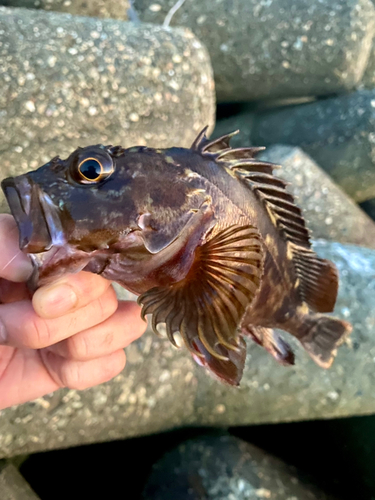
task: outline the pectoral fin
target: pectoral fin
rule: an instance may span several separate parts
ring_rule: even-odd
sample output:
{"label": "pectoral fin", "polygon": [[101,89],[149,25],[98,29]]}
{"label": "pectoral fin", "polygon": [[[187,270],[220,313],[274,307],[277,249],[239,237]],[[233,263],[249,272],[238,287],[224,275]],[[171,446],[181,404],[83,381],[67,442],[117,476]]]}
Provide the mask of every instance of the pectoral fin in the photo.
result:
{"label": "pectoral fin", "polygon": [[193,357],[198,364],[208,369],[214,377],[218,378],[221,381],[234,386],[238,386],[242,377],[246,358],[246,344],[243,338],[240,338],[239,345],[237,350],[226,349],[226,348],[218,344],[217,348],[225,359],[222,359],[211,355],[205,348],[199,339],[195,339],[195,346],[201,355],[201,356],[193,354]]}
{"label": "pectoral fin", "polygon": [[[233,350],[238,358],[233,365],[241,365],[242,354],[238,356],[245,348],[237,330],[244,313],[258,291],[263,269],[263,253],[258,231],[253,226],[247,226],[233,226],[221,231],[208,242],[196,248],[193,265],[184,279],[170,286],[153,288],[140,296],[138,300],[143,306],[142,315],[152,314],[152,324],[155,331],[159,323],[165,323],[168,337],[174,345],[175,343],[173,334],[178,331],[191,352],[203,359],[203,364],[212,369],[216,375],[230,383],[237,384],[230,359],[235,355],[228,352]],[[214,364],[214,358],[223,362]]]}

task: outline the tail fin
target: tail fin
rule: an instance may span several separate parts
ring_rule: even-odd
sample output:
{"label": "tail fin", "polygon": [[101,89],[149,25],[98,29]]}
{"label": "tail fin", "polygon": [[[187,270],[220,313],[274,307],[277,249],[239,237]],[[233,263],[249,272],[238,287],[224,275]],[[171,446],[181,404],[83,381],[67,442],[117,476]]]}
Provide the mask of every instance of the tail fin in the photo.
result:
{"label": "tail fin", "polygon": [[304,337],[300,339],[303,346],[314,361],[322,368],[329,368],[331,365],[335,357],[337,348],[341,345],[352,331],[352,327],[348,322],[326,316],[314,315],[311,319],[312,324],[307,333]]}

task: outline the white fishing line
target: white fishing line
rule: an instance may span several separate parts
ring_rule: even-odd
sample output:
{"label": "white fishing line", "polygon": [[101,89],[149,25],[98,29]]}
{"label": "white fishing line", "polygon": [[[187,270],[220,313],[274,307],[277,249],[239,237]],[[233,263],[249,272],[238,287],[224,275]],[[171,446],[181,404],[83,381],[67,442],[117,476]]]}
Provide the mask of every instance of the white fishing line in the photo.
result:
{"label": "white fishing line", "polygon": [[174,6],[170,9],[163,23],[163,28],[168,28],[170,24],[171,20],[173,16],[177,11],[183,4],[186,1],[184,0],[178,0]]}
{"label": "white fishing line", "polygon": [[9,260],[7,264],[4,264],[6,265],[2,267],[1,272],[3,272],[15,259],[21,252],[22,254],[22,251],[20,250],[13,256],[13,258]]}

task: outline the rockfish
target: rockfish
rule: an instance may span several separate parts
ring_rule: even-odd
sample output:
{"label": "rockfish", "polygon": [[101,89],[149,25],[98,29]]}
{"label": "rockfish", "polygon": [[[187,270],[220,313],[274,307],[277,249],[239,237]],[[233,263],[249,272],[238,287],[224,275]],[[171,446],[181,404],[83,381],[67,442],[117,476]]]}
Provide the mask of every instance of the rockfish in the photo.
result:
{"label": "rockfish", "polygon": [[272,174],[276,165],[256,159],[256,154],[264,148],[253,147],[232,149],[230,145],[231,134],[212,140],[207,139],[204,128],[190,148],[155,149],[143,146],[130,148],[96,145],[77,149],[65,160],[56,157],[38,169],[2,182],[2,186],[20,232],[20,248],[30,256],[35,267],[29,284],[34,289],[66,274],[83,270],[98,274],[121,285],[139,296],[143,316],[151,314],[154,331],[163,322],[169,339],[174,345],[177,331],[196,361],[226,383],[238,385],[242,376],[246,355],[245,337],[249,337],[265,348],[283,365],[294,364],[293,350],[273,329],[281,329],[296,337],[318,365],[326,369],[331,365],[337,348],[352,330],[347,322],[324,315],[334,309],[338,286],[338,273],[333,263],[318,257],[311,248],[309,234],[301,212],[286,189],[286,183]]}

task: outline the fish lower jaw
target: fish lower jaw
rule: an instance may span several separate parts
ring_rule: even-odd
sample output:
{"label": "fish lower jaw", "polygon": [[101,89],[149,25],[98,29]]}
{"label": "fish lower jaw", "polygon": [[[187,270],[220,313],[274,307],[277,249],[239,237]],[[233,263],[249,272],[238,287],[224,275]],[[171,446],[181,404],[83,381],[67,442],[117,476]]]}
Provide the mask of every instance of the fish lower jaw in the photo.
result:
{"label": "fish lower jaw", "polygon": [[28,285],[32,290],[36,290],[39,287],[55,281],[68,273],[75,273],[80,271],[86,266],[90,259],[90,254],[76,249],[67,244],[63,246],[54,246],[47,251],[33,254],[28,254],[33,264],[34,270],[29,280]]}

